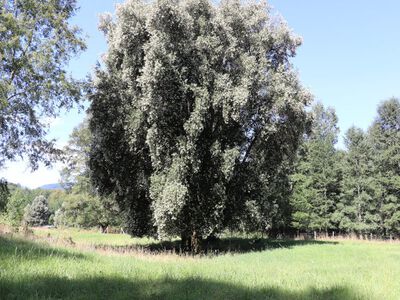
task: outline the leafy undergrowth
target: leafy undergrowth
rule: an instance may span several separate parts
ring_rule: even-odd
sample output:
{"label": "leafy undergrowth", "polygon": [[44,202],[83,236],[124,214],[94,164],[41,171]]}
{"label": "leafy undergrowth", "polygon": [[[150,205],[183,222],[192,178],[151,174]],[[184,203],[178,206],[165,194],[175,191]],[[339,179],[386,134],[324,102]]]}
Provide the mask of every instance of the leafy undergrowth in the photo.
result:
{"label": "leafy undergrowth", "polygon": [[[224,255],[200,257],[185,257],[170,254],[144,257],[136,254],[128,255],[105,255],[63,247],[52,247],[47,244],[10,236],[0,236],[0,299],[290,299],[400,299],[400,248],[398,244],[349,241],[336,243],[328,242],[309,243],[304,241],[271,241],[263,240],[265,250],[249,251],[234,255]],[[122,238],[112,235],[104,236],[99,244],[107,244],[115,246],[125,246],[115,240]],[[88,235],[87,241],[97,240],[88,232],[80,232]],[[128,244],[133,246],[136,240],[129,240]],[[148,244],[149,240],[143,240],[142,244]]]}

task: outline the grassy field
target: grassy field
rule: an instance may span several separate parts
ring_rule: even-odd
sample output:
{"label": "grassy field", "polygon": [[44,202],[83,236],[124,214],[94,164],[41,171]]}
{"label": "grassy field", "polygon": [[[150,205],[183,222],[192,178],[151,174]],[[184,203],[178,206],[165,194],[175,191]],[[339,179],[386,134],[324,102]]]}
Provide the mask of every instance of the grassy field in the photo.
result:
{"label": "grassy field", "polygon": [[[153,240],[140,239],[132,239],[124,235],[106,235],[94,232],[71,230],[35,230],[35,235],[46,243],[8,235],[0,236],[0,299],[290,299],[400,299],[400,244],[395,243],[344,241],[339,242],[325,241],[275,241],[261,240],[262,247],[255,248],[251,240],[235,239],[242,246],[242,252],[201,257],[181,256],[172,253],[155,254],[146,246],[154,244]],[[123,253],[115,250],[119,247],[132,247],[138,244],[143,245],[148,252],[128,251]],[[74,241],[69,245],[63,245],[59,242],[65,239]],[[89,248],[94,245],[102,245],[101,251]],[[57,247],[49,246],[49,242],[57,243]],[[266,249],[261,251],[250,251],[252,247],[259,250]]]}
{"label": "grassy field", "polygon": [[110,245],[115,246],[138,245],[144,245],[157,242],[156,240],[147,238],[133,238],[126,234],[104,234],[97,230],[85,230],[74,228],[63,229],[59,229],[49,228],[44,227],[42,228],[33,228],[34,235],[39,237],[46,238],[49,236],[55,239],[65,240],[71,238],[73,242],[79,245],[85,246],[96,245]]}

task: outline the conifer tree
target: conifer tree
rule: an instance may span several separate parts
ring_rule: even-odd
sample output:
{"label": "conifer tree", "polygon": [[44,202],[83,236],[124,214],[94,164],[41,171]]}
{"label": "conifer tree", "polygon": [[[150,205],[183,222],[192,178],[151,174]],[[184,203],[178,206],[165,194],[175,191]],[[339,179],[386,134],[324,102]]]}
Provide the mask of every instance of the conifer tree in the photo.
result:
{"label": "conifer tree", "polygon": [[370,129],[370,133],[374,149],[374,159],[377,170],[375,175],[380,185],[380,194],[378,194],[377,210],[379,211],[381,230],[384,235],[400,234],[400,103],[398,99],[392,98],[380,104],[378,108],[378,115]]}
{"label": "conifer tree", "polygon": [[345,134],[345,139],[346,153],[343,160],[343,179],[341,187],[342,191],[340,202],[337,206],[335,217],[339,230],[346,233],[355,232],[360,234],[365,233],[377,233],[379,228],[378,208],[376,201],[379,194],[379,183],[375,180],[376,168],[374,163],[371,142],[366,133],[360,129],[352,126]]}
{"label": "conifer tree", "polygon": [[24,221],[25,221],[27,225],[36,226],[40,226],[47,225],[49,220],[50,214],[50,212],[48,206],[48,202],[46,198],[44,196],[40,195],[35,198],[25,209]]}
{"label": "conifer tree", "polygon": [[299,152],[299,157],[295,172],[292,176],[293,186],[293,193],[291,197],[291,202],[293,209],[292,224],[296,229],[301,230],[327,231],[335,226],[332,222],[332,218],[336,209],[336,205],[340,192],[340,178],[341,174],[339,165],[340,155],[335,147],[339,130],[337,126],[337,117],[335,112],[332,108],[325,109],[322,104],[318,103],[312,108],[313,120],[311,132],[306,136],[303,144]]}

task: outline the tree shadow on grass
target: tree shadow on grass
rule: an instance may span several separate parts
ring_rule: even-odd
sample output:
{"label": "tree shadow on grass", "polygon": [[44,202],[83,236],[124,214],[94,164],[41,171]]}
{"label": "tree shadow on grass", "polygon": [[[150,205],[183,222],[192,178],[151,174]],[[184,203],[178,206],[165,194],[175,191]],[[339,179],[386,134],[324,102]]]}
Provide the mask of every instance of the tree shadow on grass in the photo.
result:
{"label": "tree shadow on grass", "polygon": [[71,259],[88,259],[88,257],[83,254],[77,253],[70,251],[58,248],[52,248],[47,245],[27,240],[20,238],[4,236],[0,236],[0,259],[7,259],[12,256],[28,260],[45,259],[49,257],[53,257]]}
{"label": "tree shadow on grass", "polygon": [[[209,256],[225,254],[238,254],[250,252],[257,252],[281,248],[291,248],[299,246],[312,245],[320,245],[324,244],[335,245],[339,242],[329,241],[305,240],[283,240],[244,238],[220,238],[222,239],[205,240],[202,244],[202,249],[199,255],[207,255]],[[104,245],[103,244],[93,246],[98,249],[109,250],[122,253],[137,251],[153,254],[173,253],[174,254],[185,254],[181,247],[180,240],[174,241],[163,241],[156,243],[137,245],[136,244],[123,246]]]}
{"label": "tree shadow on grass", "polygon": [[318,300],[340,300],[365,299],[365,297],[357,291],[353,291],[347,286],[338,286],[322,289],[311,287],[299,291],[282,289],[277,287],[253,288],[198,278],[192,278],[181,280],[167,278],[149,281],[121,278],[90,277],[79,279],[71,279],[56,277],[25,277],[16,281],[10,281],[0,280],[0,299],[12,299],[117,299],[172,299],[176,300],[183,299],[187,300],[194,299],[252,299],[307,300],[311,299]]}

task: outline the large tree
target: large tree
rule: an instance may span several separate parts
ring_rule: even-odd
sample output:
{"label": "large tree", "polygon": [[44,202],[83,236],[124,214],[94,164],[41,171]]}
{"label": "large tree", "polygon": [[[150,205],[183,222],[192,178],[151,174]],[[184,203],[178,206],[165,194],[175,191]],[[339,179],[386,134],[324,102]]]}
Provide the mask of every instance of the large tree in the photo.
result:
{"label": "large tree", "polygon": [[368,233],[379,233],[379,214],[377,200],[380,196],[380,187],[379,183],[376,179],[377,170],[374,161],[371,140],[363,130],[352,126],[345,134],[345,140],[346,152],[343,158],[343,177],[341,185],[341,195],[335,215],[336,222],[339,230],[343,232],[354,232],[359,234]]}
{"label": "large tree", "polygon": [[86,117],[82,122],[75,127],[69,137],[67,145],[63,148],[65,165],[61,172],[61,184],[64,188],[66,190],[70,192],[73,188],[78,192],[92,192],[92,188],[90,183],[89,176],[88,162],[89,158],[90,147],[92,140],[92,136],[90,131],[88,118]]}
{"label": "large tree", "polygon": [[378,114],[369,131],[372,141],[374,149],[374,157],[376,168],[376,175],[377,179],[380,184],[380,192],[379,199],[377,203],[377,208],[380,215],[380,223],[383,234],[389,235],[393,234],[400,235],[400,102],[397,98],[392,98],[380,104],[378,108]]}
{"label": "large tree", "polygon": [[336,150],[335,147],[339,130],[337,126],[337,117],[335,111],[331,108],[324,108],[323,104],[318,103],[312,109],[313,120],[311,132],[305,136],[305,140],[300,150],[295,172],[292,177],[293,185],[293,193],[291,198],[291,202],[293,207],[293,226],[299,230],[327,231],[335,226],[332,222],[333,215],[336,210],[336,203],[340,194],[340,184],[341,176],[340,167],[341,153]]}
{"label": "large tree", "polygon": [[104,194],[114,193],[120,206],[128,215],[128,226],[132,234],[143,235],[155,232],[161,237],[180,235],[185,245],[196,248],[200,239],[236,223],[250,207],[264,216],[263,222],[269,223],[271,210],[279,211],[281,201],[275,201],[276,186],[286,184],[285,164],[291,160],[297,148],[307,120],[305,108],[311,100],[310,94],[302,88],[289,60],[300,43],[300,39],[292,34],[283,21],[270,16],[268,7],[263,4],[241,4],[239,0],[223,1],[216,7],[206,0],[174,1],[161,0],[149,3],[142,1],[128,1],[118,7],[116,21],[109,16],[104,17],[101,26],[106,35],[109,47],[104,63],[105,69],[98,68],[92,96],[90,126],[94,136],[90,164],[94,181],[100,192]]}
{"label": "large tree", "polygon": [[68,109],[81,98],[83,82],[71,79],[66,70],[66,66],[71,57],[75,55],[85,48],[85,44],[80,36],[79,29],[67,23],[76,11],[76,0],[9,0],[0,2],[0,168],[8,160],[12,160],[25,155],[33,168],[37,167],[38,162],[50,163],[59,152],[55,149],[54,142],[46,138],[48,119],[56,116],[60,109]]}
{"label": "large tree", "polygon": [[88,118],[87,118],[74,129],[64,150],[66,164],[61,173],[62,180],[62,184],[66,190],[67,195],[63,197],[63,202],[56,214],[58,225],[88,227],[99,226],[104,233],[109,225],[120,226],[124,214],[120,213],[113,197],[109,196],[100,197],[92,185],[89,176],[88,162],[90,147],[93,138],[88,126],[89,125]]}

